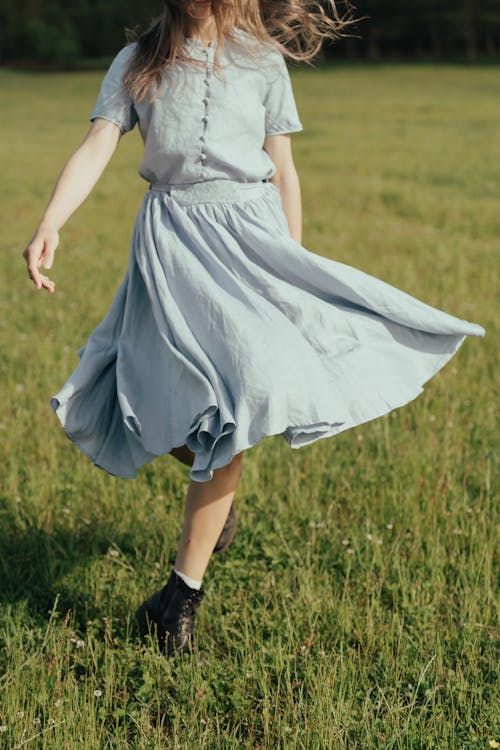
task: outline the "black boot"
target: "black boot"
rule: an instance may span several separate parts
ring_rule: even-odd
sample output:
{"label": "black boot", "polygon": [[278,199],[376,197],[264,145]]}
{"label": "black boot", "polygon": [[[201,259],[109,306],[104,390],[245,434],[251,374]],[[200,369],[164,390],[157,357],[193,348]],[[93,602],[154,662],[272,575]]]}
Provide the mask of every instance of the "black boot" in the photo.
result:
{"label": "black boot", "polygon": [[220,553],[225,552],[231,543],[236,533],[237,519],[237,514],[233,505],[231,505],[226,521],[218,540],[214,548],[213,552]]}
{"label": "black boot", "polygon": [[145,640],[147,635],[156,636],[160,650],[168,656],[172,656],[187,651],[193,651],[194,631],[196,612],[204,595],[204,589],[197,590],[190,587],[172,570],[169,580],[163,589],[155,593],[139,607],[135,614],[139,628],[141,639]]}

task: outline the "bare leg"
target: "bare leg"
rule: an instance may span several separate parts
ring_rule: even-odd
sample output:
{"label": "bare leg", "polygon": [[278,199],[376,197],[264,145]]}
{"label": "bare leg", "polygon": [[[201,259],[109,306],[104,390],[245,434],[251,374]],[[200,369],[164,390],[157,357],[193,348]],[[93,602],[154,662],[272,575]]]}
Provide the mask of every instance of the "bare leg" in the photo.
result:
{"label": "bare leg", "polygon": [[223,528],[230,509],[241,473],[243,452],[234,456],[230,464],[214,470],[213,478],[206,482],[196,482],[191,480],[187,491],[185,517],[175,564],[176,570],[196,580],[201,580],[206,570],[213,550]]}

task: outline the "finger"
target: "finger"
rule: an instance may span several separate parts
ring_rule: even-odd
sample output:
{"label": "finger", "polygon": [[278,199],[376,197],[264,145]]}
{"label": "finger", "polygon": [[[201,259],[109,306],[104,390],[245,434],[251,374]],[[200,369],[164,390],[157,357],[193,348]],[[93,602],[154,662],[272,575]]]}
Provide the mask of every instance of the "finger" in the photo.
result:
{"label": "finger", "polygon": [[42,262],[42,266],[47,269],[50,269],[52,266],[54,258],[54,250],[51,251],[53,252],[45,252],[43,255]]}
{"label": "finger", "polygon": [[39,263],[44,249],[44,241],[39,238],[34,240],[28,245],[23,254],[29,264],[33,259]]}
{"label": "finger", "polygon": [[42,285],[41,275],[38,270],[38,268],[34,259],[33,258],[28,266],[28,273],[30,277],[34,282],[37,289],[41,289]]}
{"label": "finger", "polygon": [[42,252],[43,262],[43,266],[48,269],[52,267],[55,251],[57,247],[58,243],[58,238],[57,236],[53,238],[46,239],[43,253]]}
{"label": "finger", "polygon": [[43,244],[38,242],[33,242],[24,250],[23,257],[25,258],[28,268],[28,273],[30,277],[34,282],[37,288],[41,288],[40,277],[38,266],[40,262],[40,258],[43,248]]}
{"label": "finger", "polygon": [[55,288],[55,282],[43,275],[41,275],[41,281],[43,288],[45,288],[50,291],[53,292]]}

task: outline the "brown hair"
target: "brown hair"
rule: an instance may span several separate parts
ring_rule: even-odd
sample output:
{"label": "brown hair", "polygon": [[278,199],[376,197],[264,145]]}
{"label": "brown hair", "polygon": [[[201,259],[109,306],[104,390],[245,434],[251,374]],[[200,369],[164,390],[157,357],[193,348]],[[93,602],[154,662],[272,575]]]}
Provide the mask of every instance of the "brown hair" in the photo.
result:
{"label": "brown hair", "polygon": [[[219,68],[220,39],[228,39],[241,47],[242,42],[233,33],[233,29],[241,29],[262,42],[268,42],[281,51],[285,58],[310,64],[320,50],[324,39],[336,39],[345,35],[343,30],[355,21],[350,14],[351,4],[346,0],[347,15],[340,17],[335,0],[212,0],[212,10],[217,40],[214,62],[214,67]],[[165,0],[165,6],[161,15],[153,19],[149,27],[140,34],[133,30],[126,29],[128,41],[138,43],[125,79],[125,84],[132,98],[140,102],[150,90],[161,83],[161,70],[168,64],[181,59],[197,64],[203,64],[190,56],[183,44],[189,27],[188,0]]]}

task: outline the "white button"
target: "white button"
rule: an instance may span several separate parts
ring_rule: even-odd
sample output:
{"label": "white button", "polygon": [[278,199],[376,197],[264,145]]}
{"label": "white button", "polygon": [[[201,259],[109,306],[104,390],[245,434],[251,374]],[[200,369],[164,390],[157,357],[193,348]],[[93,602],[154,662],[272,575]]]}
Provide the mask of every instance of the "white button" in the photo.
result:
{"label": "white button", "polygon": [[204,102],[202,103],[208,104],[209,100],[207,96],[205,96],[202,101]]}
{"label": "white button", "polygon": [[200,154],[200,158],[203,162],[207,157],[206,154],[202,153]]}
{"label": "white button", "polygon": [[202,122],[203,122],[207,123],[208,119],[208,116],[206,115],[205,114],[202,118]]}

